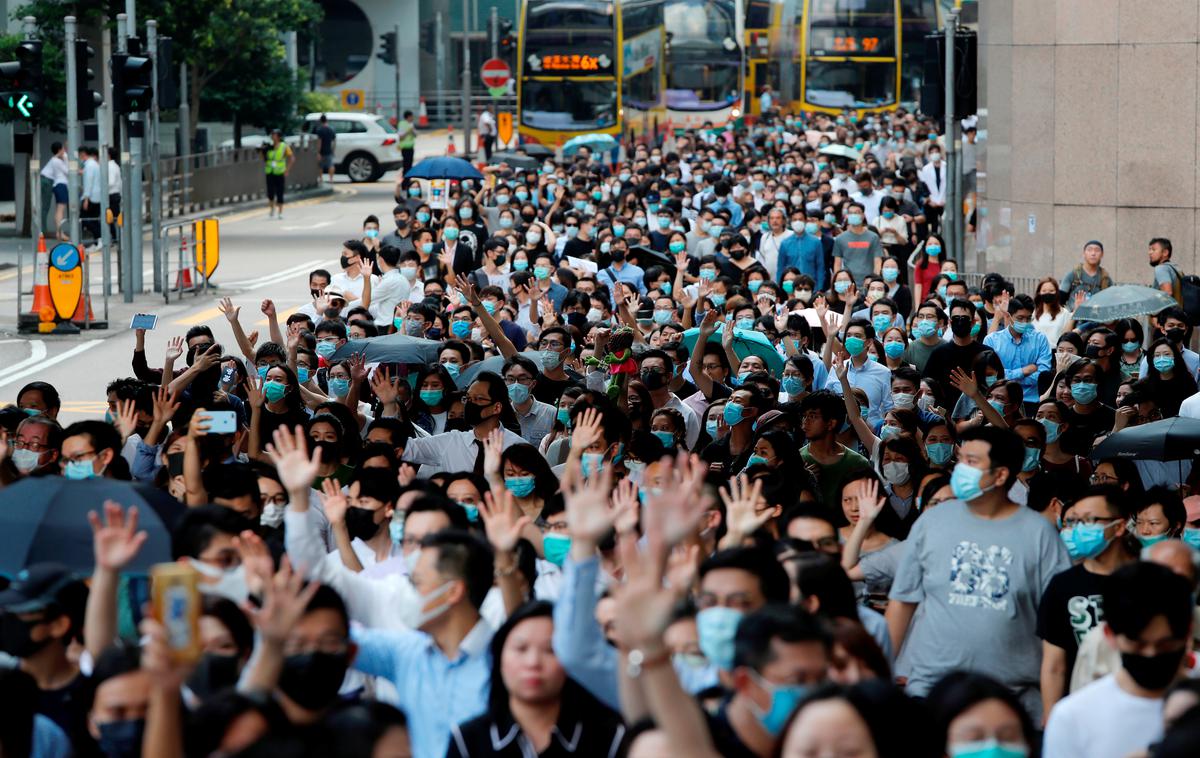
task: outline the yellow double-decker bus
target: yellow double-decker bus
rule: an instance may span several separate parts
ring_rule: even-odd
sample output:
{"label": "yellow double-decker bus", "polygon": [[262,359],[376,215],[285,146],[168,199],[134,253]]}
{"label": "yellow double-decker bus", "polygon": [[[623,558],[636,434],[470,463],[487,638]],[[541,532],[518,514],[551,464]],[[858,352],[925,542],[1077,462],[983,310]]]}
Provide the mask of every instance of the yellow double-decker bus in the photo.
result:
{"label": "yellow double-decker bus", "polygon": [[661,0],[524,0],[519,31],[517,79],[518,131],[523,140],[555,148],[579,134],[604,133],[626,140],[647,139],[665,130],[668,125],[663,99],[665,38]]}
{"label": "yellow double-decker bus", "polygon": [[707,125],[715,127],[726,126],[741,116],[743,57],[740,13],[743,0],[665,0],[664,17],[667,39],[666,105],[669,119],[675,129],[698,128]]}
{"label": "yellow double-decker bus", "polygon": [[746,25],[748,113],[759,115],[759,97],[765,85],[771,88],[780,105],[790,110],[838,113],[849,110],[859,114],[891,110],[903,105],[915,105],[919,91],[925,34],[937,28],[940,9],[937,0],[746,0]]}

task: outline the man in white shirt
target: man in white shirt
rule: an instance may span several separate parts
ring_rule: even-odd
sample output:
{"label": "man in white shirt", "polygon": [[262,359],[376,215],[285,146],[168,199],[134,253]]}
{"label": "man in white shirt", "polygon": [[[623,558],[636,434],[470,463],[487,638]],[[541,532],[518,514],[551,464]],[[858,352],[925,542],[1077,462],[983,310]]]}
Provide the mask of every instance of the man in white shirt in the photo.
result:
{"label": "man in white shirt", "polygon": [[769,230],[763,233],[760,237],[758,248],[755,254],[756,259],[770,272],[776,272],[780,248],[793,233],[786,225],[786,219],[782,210],[778,208],[772,208],[767,215]]}
{"label": "man in white shirt", "polygon": [[928,151],[928,162],[918,171],[918,177],[929,191],[929,195],[926,200],[926,216],[931,226],[937,225],[945,205],[946,189],[946,170],[940,147],[936,145],[931,145]]}
{"label": "man in white shirt", "polygon": [[1192,627],[1193,602],[1188,581],[1160,564],[1137,561],[1113,572],[1103,592],[1105,639],[1120,654],[1121,666],[1114,672],[1072,693],[1055,705],[1046,724],[1043,758],[1121,758],[1133,754],[1143,754],[1147,747],[1160,739],[1163,733],[1162,698],[1174,681],[1182,676]]}
{"label": "man in white shirt", "polygon": [[365,287],[361,304],[367,307],[378,326],[386,327],[392,324],[396,305],[409,299],[412,286],[410,282],[399,270],[400,250],[389,246],[383,246],[377,255],[377,264],[382,274],[377,283],[372,283],[369,293]]}
{"label": "man in white shirt", "polygon": [[490,372],[481,372],[467,388],[464,400],[464,419],[471,428],[467,431],[451,431],[421,439],[411,439],[405,449],[402,461],[426,465],[418,475],[427,476],[440,471],[454,473],[464,471],[483,474],[484,441],[493,431],[501,430],[503,435],[502,449],[506,449],[512,445],[527,441],[501,424],[502,417],[510,421],[514,419],[506,384],[500,376]]}
{"label": "man in white shirt", "polygon": [[99,218],[100,203],[105,188],[101,179],[101,169],[97,159],[95,148],[85,146],[80,148],[79,152],[82,163],[81,212],[82,225],[86,233],[94,239],[100,237]]}
{"label": "man in white shirt", "polygon": [[[365,245],[357,240],[349,240],[343,243],[343,249],[340,259],[342,271],[334,275],[331,280],[331,286],[340,291],[345,295],[348,301],[361,300],[364,289],[364,271],[362,263],[367,253]],[[375,284],[374,277],[371,283]]]}
{"label": "man in white shirt", "polygon": [[879,216],[880,206],[886,193],[875,190],[873,183],[873,179],[869,173],[863,172],[857,176],[857,191],[851,195],[851,199],[863,206],[868,223],[873,224]]}
{"label": "man in white shirt", "polygon": [[120,212],[121,206],[121,198],[122,178],[120,166],[117,162],[118,150],[114,147],[109,147],[107,165],[107,191],[109,195],[108,208],[114,221],[110,226],[110,238],[115,239],[117,235],[115,221]]}
{"label": "man in white shirt", "polygon": [[686,405],[668,388],[674,373],[674,362],[666,351],[656,349],[646,351],[643,355],[640,368],[639,378],[649,391],[654,410],[669,408],[676,410],[682,415],[685,423],[686,442],[690,449],[697,443],[701,428],[700,416],[690,406]]}

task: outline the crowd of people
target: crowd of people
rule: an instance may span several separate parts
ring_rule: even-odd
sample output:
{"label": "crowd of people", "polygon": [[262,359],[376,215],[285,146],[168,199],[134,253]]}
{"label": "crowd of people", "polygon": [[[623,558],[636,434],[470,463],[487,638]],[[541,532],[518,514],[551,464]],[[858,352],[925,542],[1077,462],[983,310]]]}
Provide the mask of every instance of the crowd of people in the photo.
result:
{"label": "crowd of people", "polygon": [[[0,593],[0,648],[13,665],[0,671],[0,756],[182,756],[617,756],[1058,758],[1195,755],[1200,743],[1200,665],[1194,653],[1200,510],[1191,463],[1095,455],[1118,432],[1174,416],[1200,418],[1191,315],[1180,306],[1104,324],[1074,317],[1089,297],[1111,285],[1101,241],[1088,241],[1077,268],[1021,293],[1002,275],[961,272],[941,236],[946,168],[941,138],[930,120],[901,111],[873,117],[777,115],[772,124],[679,133],[662,145],[629,145],[625,161],[581,153],[520,168],[501,163],[433,198],[424,182],[401,178],[391,217],[354,219],[336,272],[312,271],[305,305],[284,318],[270,299],[257,304],[269,324],[264,340],[243,329],[240,304],[223,299],[224,328],[199,325],[156,346],[139,330],[130,368],[107,384],[107,416],[60,425],[60,393],[45,381],[24,386],[0,418],[0,484],[35,477],[132,479],[158,488],[182,504],[170,531],[172,556],[200,575],[200,657],[182,655],[150,606],[146,576],[127,571],[148,539],[136,507],[93,504],[94,573],[84,578],[53,562],[32,563]],[[1152,240],[1146,282],[1184,303],[1169,240]]]}

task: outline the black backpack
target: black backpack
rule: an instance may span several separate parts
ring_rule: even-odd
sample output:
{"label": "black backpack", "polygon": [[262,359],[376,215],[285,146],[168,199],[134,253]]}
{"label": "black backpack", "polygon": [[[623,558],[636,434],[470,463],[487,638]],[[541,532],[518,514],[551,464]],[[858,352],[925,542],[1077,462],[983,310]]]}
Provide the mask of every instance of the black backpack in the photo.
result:
{"label": "black backpack", "polygon": [[1176,276],[1173,291],[1173,295],[1177,302],[1187,315],[1189,325],[1194,326],[1200,325],[1200,276],[1192,274],[1185,275],[1171,262],[1171,267]]}

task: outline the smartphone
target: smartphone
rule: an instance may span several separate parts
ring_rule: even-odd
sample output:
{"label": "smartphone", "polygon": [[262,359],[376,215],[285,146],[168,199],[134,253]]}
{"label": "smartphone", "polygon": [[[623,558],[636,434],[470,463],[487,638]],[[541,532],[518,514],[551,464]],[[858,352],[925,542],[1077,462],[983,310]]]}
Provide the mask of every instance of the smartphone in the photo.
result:
{"label": "smartphone", "polygon": [[201,599],[199,591],[199,575],[195,569],[184,563],[171,562],[153,565],[150,569],[153,617],[165,627],[167,638],[172,660],[178,663],[196,662],[200,658],[202,651],[199,628],[199,620],[201,613]]}
{"label": "smartphone", "polygon": [[237,426],[236,413],[233,411],[209,411],[206,415],[210,416],[208,434],[231,434],[237,431]]}
{"label": "smartphone", "polygon": [[157,315],[151,314],[143,314],[139,313],[134,315],[131,320],[130,329],[155,330],[157,321]]}

